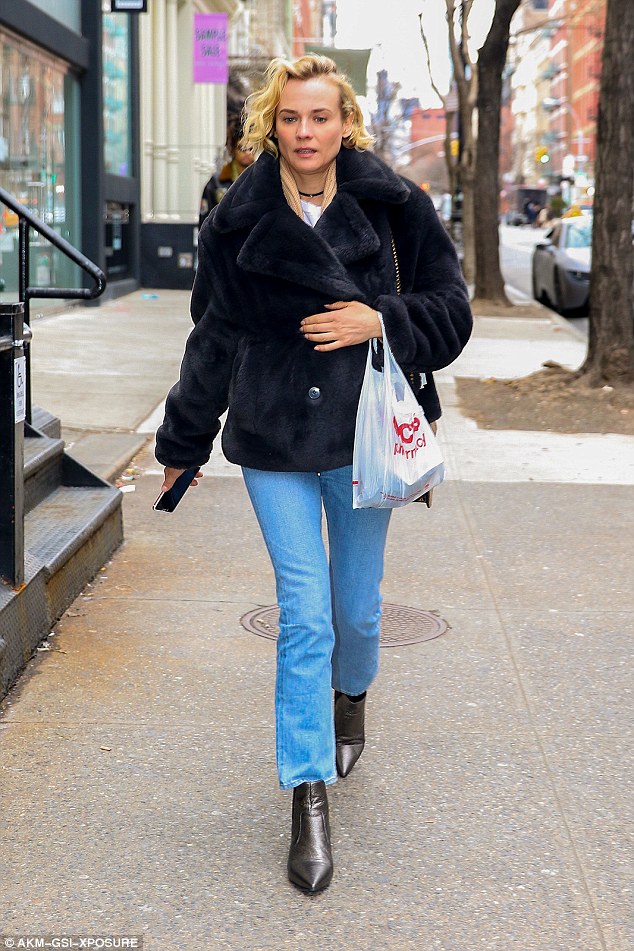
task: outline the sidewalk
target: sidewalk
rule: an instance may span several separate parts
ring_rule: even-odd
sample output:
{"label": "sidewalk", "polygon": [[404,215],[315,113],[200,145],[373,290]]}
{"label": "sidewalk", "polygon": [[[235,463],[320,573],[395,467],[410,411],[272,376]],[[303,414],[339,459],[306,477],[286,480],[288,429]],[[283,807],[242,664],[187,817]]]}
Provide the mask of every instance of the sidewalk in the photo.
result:
{"label": "sidewalk", "polygon": [[[336,875],[330,889],[312,898],[298,893],[285,879],[291,799],[276,788],[273,720],[274,642],[245,631],[239,620],[250,610],[275,603],[272,572],[238,471],[214,453],[201,485],[169,516],[151,511],[162,478],[147,437],[161,411],[155,408],[175,378],[187,331],[187,294],[160,291],[157,298],[132,297],[93,309],[43,319],[34,325],[35,401],[59,415],[78,452],[100,445],[102,471],[113,471],[134,450],[138,474],[124,500],[126,541],[110,564],[72,606],[0,709],[1,934],[144,935],[144,951],[256,951],[260,949],[392,951],[632,951],[634,944],[632,833],[632,637],[634,629],[634,438],[481,431],[456,406],[453,375],[514,376],[535,370],[547,358],[575,367],[584,355],[584,342],[551,319],[478,319],[474,338],[459,361],[440,375],[448,481],[436,491],[433,509],[415,505],[393,513],[383,593],[387,603],[435,612],[450,625],[447,633],[425,642],[381,649],[381,674],[369,696],[369,741],[357,769],[329,791]],[[596,482],[597,456],[611,481]]]}

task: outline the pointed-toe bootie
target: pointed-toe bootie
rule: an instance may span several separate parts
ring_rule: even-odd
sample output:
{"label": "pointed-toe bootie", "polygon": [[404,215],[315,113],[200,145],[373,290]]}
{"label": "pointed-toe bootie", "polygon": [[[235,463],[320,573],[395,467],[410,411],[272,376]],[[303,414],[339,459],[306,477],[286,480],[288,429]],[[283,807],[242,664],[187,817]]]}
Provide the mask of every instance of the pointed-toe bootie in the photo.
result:
{"label": "pointed-toe bootie", "polygon": [[321,781],[304,783],[294,788],[293,793],[291,844],[288,859],[288,876],[290,881],[299,888],[309,893],[315,893],[325,888],[330,884],[333,873],[328,805],[325,782]]}
{"label": "pointed-toe bootie", "polygon": [[365,742],[365,696],[356,701],[351,700],[346,694],[335,691],[335,709],[336,763],[338,775],[345,778],[350,772],[361,755]]}

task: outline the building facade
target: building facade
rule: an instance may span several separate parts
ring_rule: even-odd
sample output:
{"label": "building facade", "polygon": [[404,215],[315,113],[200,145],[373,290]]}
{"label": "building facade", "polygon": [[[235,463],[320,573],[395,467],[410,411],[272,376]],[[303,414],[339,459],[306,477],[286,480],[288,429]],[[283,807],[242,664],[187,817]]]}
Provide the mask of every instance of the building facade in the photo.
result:
{"label": "building facade", "polygon": [[547,186],[552,193],[561,190],[567,201],[591,201],[593,191],[599,92],[606,0],[526,0],[513,21],[512,71],[513,161],[505,180],[517,184]]}
{"label": "building facade", "polygon": [[398,171],[438,198],[448,191],[449,184],[444,150],[446,130],[446,114],[444,108],[422,108],[416,104],[408,114],[409,128],[409,142],[401,151],[401,155],[394,164]]}
{"label": "building facade", "polygon": [[[106,296],[115,296],[139,286],[139,188],[137,23],[134,15],[113,13],[99,0],[13,0],[0,6],[0,185],[101,267],[109,278]],[[83,275],[35,232],[31,232],[31,283],[57,286],[82,285]],[[0,219],[0,275],[4,284],[4,298],[17,298],[17,218],[3,207]]]}
{"label": "building facade", "polygon": [[[260,80],[263,69],[273,56],[291,54],[292,10],[288,0],[188,0],[151,0],[147,14],[140,16],[140,61],[142,172],[141,276],[144,287],[191,288],[195,266],[198,216],[203,188],[211,175],[226,161],[227,101],[238,116],[242,100]],[[195,14],[226,14],[226,39],[228,55],[228,81],[195,82],[193,58]]]}
{"label": "building facade", "polygon": [[549,96],[552,73],[551,31],[544,23],[544,12],[530,7],[521,7],[513,24],[515,39],[512,51],[511,110],[513,117],[513,134],[512,182],[521,185],[546,186],[550,171],[542,160],[547,154],[549,115],[543,105]]}
{"label": "building facade", "polygon": [[593,181],[596,156],[596,132],[600,86],[601,64],[606,8],[606,0],[577,0],[576,8],[572,11],[569,22],[570,50],[570,71],[571,83],[569,97],[571,108],[568,114],[569,125],[566,130],[568,142],[573,141],[577,147],[571,151],[575,155],[578,177],[585,176]]}

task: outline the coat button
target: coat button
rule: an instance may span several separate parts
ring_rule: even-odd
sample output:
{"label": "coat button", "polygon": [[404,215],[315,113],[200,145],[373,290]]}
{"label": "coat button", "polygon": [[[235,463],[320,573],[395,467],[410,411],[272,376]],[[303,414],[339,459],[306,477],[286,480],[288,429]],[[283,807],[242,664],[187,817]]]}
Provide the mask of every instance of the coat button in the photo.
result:
{"label": "coat button", "polygon": [[311,400],[316,400],[320,398],[321,392],[319,388],[314,386],[308,390],[308,395]]}

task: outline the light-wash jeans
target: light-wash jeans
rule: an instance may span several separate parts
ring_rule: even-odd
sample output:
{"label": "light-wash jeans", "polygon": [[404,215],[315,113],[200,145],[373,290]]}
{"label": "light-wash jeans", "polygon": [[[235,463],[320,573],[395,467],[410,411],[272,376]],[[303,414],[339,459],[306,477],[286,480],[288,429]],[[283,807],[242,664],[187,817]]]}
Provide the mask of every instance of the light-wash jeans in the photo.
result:
{"label": "light-wash jeans", "polygon": [[[274,568],[280,617],[280,630],[277,643],[276,710],[276,741],[278,774],[281,788],[288,789],[307,781],[336,782],[332,688],[353,696],[365,692],[378,672],[379,634],[384,550],[390,515],[390,509],[352,509],[352,466],[317,473],[275,472],[243,468],[244,479]],[[321,534],[322,503],[327,517],[329,560]]]}

